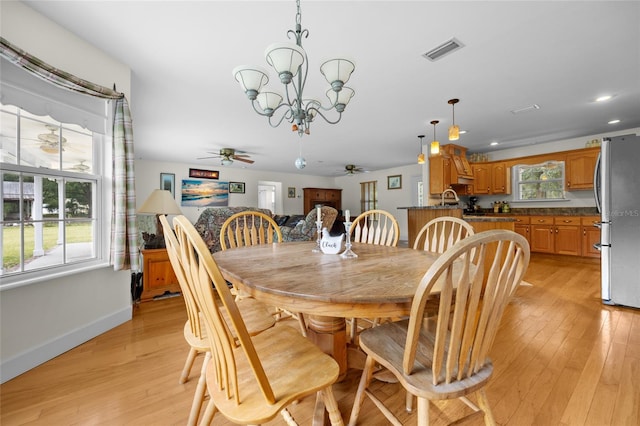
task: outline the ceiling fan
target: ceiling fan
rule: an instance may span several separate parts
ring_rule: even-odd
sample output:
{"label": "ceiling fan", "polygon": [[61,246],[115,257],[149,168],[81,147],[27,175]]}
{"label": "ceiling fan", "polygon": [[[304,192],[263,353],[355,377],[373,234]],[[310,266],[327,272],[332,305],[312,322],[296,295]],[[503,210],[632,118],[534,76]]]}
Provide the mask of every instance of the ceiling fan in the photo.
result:
{"label": "ceiling fan", "polygon": [[369,172],[367,171],[362,168],[352,164],[349,164],[345,166],[345,174],[348,175],[353,175],[359,173],[365,173]]}
{"label": "ceiling fan", "polygon": [[240,150],[236,154],[236,150],[232,148],[221,148],[218,154],[211,152],[210,153],[215,155],[211,156],[198,158],[198,159],[221,158],[221,165],[228,165],[232,164],[234,160],[244,162],[252,165],[255,162],[247,157],[250,155],[246,154],[242,154]]}
{"label": "ceiling fan", "polygon": [[67,142],[67,138],[61,137],[55,133],[59,128],[58,126],[48,124],[44,126],[51,132],[49,133],[38,134],[38,140],[40,143],[40,149],[45,152],[50,154],[54,154],[58,152],[60,143],[62,144],[61,150],[64,151],[64,146]]}

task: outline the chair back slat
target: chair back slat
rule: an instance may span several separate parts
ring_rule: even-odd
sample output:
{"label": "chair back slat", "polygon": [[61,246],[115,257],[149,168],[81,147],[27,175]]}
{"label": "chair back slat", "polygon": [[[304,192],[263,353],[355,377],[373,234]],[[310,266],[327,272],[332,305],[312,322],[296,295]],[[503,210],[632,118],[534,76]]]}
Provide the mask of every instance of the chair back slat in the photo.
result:
{"label": "chair back slat", "polygon": [[361,214],[353,220],[350,231],[352,241],[357,242],[377,245],[396,246],[399,239],[399,226],[396,219],[389,213],[383,210],[370,210]]}
{"label": "chair back slat", "polygon": [[[412,305],[403,360],[404,374],[410,374],[420,363],[429,362],[433,373],[433,384],[450,383],[473,376],[489,362],[488,354],[495,338],[505,307],[522,279],[529,262],[529,245],[523,237],[511,231],[493,230],[473,235],[461,240],[444,252],[425,274],[418,287]],[[425,320],[425,307],[432,289],[437,283],[440,287],[440,298],[438,314],[436,322]],[[424,339],[420,341],[421,331],[425,326],[433,328],[433,341],[426,346]]]}
{"label": "chair back slat", "polygon": [[[225,390],[228,399],[234,399],[236,404],[240,404],[242,398],[239,387],[238,378],[239,363],[247,363],[252,371],[255,381],[269,405],[275,403],[275,396],[233,296],[216,263],[201,237],[186,217],[177,215],[174,219],[174,225],[182,256],[187,262],[186,270],[192,278],[193,289],[207,325],[211,344],[212,362],[215,362],[216,382],[220,390]],[[220,310],[225,308],[229,324]],[[242,346],[242,352],[233,351],[238,345]],[[241,360],[235,357],[240,354],[244,356]]]}
{"label": "chair back slat", "polygon": [[263,213],[255,211],[243,211],[230,216],[223,224],[220,231],[220,244],[222,250],[239,247],[273,243],[282,241],[282,233],[280,228],[272,218]]}
{"label": "chair back slat", "polygon": [[420,249],[436,253],[443,253],[449,248],[459,241],[475,233],[473,227],[467,222],[459,218],[447,216],[443,216],[431,220],[421,228],[414,242],[413,249]]}

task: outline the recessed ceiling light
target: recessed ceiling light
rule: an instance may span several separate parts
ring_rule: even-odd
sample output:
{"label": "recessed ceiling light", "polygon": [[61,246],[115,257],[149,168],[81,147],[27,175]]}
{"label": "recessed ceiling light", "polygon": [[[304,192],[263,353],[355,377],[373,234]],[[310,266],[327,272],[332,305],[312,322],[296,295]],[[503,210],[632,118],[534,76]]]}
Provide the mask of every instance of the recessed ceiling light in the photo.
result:
{"label": "recessed ceiling light", "polygon": [[598,102],[602,102],[610,100],[612,97],[612,95],[604,95],[599,97],[594,101]]}
{"label": "recessed ceiling light", "polygon": [[511,113],[514,114],[519,114],[524,112],[528,112],[538,110],[540,109],[540,106],[537,104],[533,104],[528,106],[516,109],[511,110]]}
{"label": "recessed ceiling light", "polygon": [[610,121],[609,120],[608,124],[615,124],[620,123],[620,120],[619,119],[615,119]]}
{"label": "recessed ceiling light", "polygon": [[494,141],[490,143],[490,146],[495,146],[499,144],[498,142]]}
{"label": "recessed ceiling light", "polygon": [[460,129],[459,134],[465,134],[468,132],[465,130],[461,130]]}

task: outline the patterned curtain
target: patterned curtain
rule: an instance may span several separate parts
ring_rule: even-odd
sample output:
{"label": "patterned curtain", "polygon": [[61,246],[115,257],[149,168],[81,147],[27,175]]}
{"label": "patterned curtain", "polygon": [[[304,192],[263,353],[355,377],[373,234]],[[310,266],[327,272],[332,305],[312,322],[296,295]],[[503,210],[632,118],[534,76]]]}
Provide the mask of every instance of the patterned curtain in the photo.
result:
{"label": "patterned curtain", "polygon": [[116,100],[113,134],[113,200],[112,215],[111,254],[110,261],[116,271],[126,269],[139,270],[138,237],[135,209],[134,160],[132,121],[128,104],[123,94],[112,89],[84,80],[64,71],[57,69],[11,44],[4,38],[0,36],[0,55],[29,72],[46,81],[60,87],[87,95],[108,99]]}

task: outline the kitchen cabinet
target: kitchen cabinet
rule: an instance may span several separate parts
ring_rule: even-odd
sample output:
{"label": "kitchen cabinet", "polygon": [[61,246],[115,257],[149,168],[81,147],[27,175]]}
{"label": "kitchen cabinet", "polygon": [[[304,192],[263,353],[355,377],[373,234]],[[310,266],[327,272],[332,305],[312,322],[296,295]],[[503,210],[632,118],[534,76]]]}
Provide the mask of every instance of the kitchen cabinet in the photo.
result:
{"label": "kitchen cabinet", "polygon": [[530,221],[530,247],[532,252],[554,253],[554,225],[552,216],[531,216]]}
{"label": "kitchen cabinet", "polygon": [[450,216],[460,218],[462,218],[462,209],[458,208],[453,208],[439,207],[435,208],[429,207],[412,207],[407,209],[408,235],[408,247],[413,247],[417,235],[424,225],[434,218],[445,216]]}
{"label": "kitchen cabinet", "polygon": [[565,165],[565,189],[568,191],[593,189],[594,184],[593,180],[594,176],[595,165],[599,152],[599,148],[595,149],[583,150],[579,152],[566,154]]}
{"label": "kitchen cabinet", "polygon": [[600,251],[595,248],[593,245],[600,242],[600,229],[594,225],[600,223],[601,219],[599,216],[586,216],[581,218],[582,246],[582,256],[598,258],[600,257]]}
{"label": "kitchen cabinet", "polygon": [[306,215],[318,205],[329,206],[341,211],[341,189],[325,188],[303,188],[304,206],[304,214]]}
{"label": "kitchen cabinet", "polygon": [[514,225],[514,231],[519,234],[523,236],[531,246],[530,225],[530,216],[514,215],[508,215],[515,220]]}
{"label": "kitchen cabinet", "polygon": [[581,218],[576,216],[559,216],[554,218],[554,253],[559,254],[578,256],[581,255]]}
{"label": "kitchen cabinet", "polygon": [[491,183],[492,181],[491,190],[492,194],[511,194],[510,185],[510,180],[509,169],[503,161],[498,163],[493,163],[491,166]]}
{"label": "kitchen cabinet", "polygon": [[486,163],[480,164],[472,164],[472,170],[474,177],[473,189],[473,193],[478,195],[487,194],[491,194],[491,187],[492,181],[491,168],[490,164]]}
{"label": "kitchen cabinet", "polygon": [[429,188],[430,194],[441,194],[445,190],[451,188],[451,162],[450,158],[442,155],[429,157],[429,172],[430,176],[429,181]]}
{"label": "kitchen cabinet", "polygon": [[147,249],[141,250],[143,261],[143,290],[141,296],[141,301],[152,300],[154,297],[163,295],[167,292],[172,293],[180,292],[179,284],[169,259],[166,249]]}

